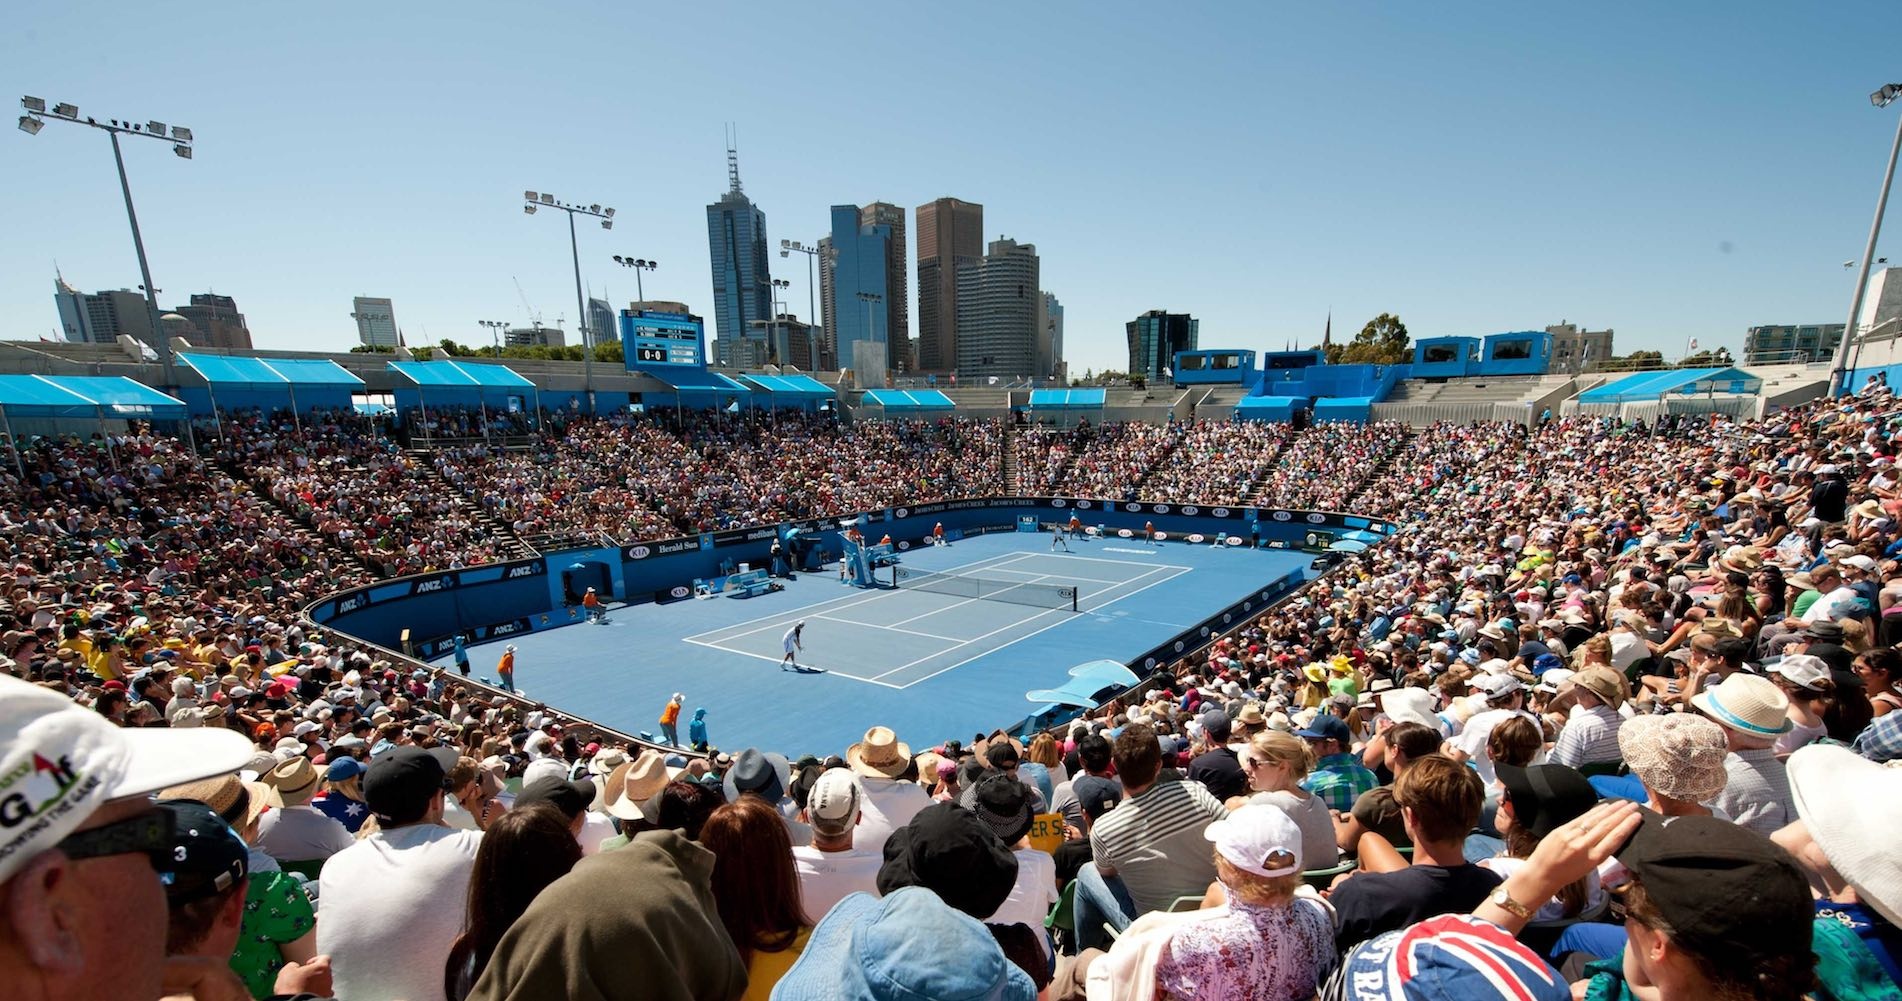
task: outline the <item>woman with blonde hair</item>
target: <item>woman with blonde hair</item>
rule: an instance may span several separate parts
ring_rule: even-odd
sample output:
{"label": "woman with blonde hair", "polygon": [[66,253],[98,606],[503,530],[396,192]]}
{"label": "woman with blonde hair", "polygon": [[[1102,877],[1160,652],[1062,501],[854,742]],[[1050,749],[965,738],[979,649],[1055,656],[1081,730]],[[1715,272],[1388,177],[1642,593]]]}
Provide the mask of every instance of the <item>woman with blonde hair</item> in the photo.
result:
{"label": "woman with blonde hair", "polygon": [[1314,765],[1313,753],[1303,740],[1285,732],[1269,729],[1252,737],[1239,753],[1240,762],[1253,794],[1245,801],[1250,805],[1264,805],[1278,808],[1297,824],[1302,833],[1304,854],[1310,868],[1329,868],[1336,864],[1338,851],[1332,814],[1324,800],[1300,787]]}

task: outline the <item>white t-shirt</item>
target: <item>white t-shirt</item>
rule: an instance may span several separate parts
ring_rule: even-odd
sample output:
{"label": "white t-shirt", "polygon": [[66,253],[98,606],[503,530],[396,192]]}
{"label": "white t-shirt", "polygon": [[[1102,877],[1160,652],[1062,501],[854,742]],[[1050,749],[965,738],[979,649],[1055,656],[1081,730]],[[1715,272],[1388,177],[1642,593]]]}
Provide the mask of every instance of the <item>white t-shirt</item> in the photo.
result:
{"label": "white t-shirt", "polygon": [[434,825],[414,825],[374,834],[329,858],[319,880],[323,920],[318,923],[317,952],[332,956],[334,996],[365,1001],[441,997],[444,964],[465,920],[467,890],[481,835]]}
{"label": "white t-shirt", "polygon": [[258,846],[273,858],[294,862],[327,859],[354,844],[356,840],[341,822],[307,805],[267,810],[259,822]]}
{"label": "white t-shirt", "polygon": [[1287,792],[1255,793],[1250,799],[1251,804],[1269,805],[1279,808],[1293,820],[1302,833],[1302,868],[1307,869],[1322,869],[1334,867],[1339,861],[1339,849],[1331,811],[1326,802],[1316,795]]}
{"label": "white t-shirt", "polygon": [[1523,716],[1537,725],[1537,718],[1521,710],[1490,709],[1476,714],[1469,719],[1459,735],[1452,739],[1453,746],[1464,752],[1476,768],[1485,786],[1490,788],[1496,779],[1493,763],[1487,749],[1488,739],[1494,727],[1514,716]]}
{"label": "white t-shirt", "polygon": [[881,854],[885,843],[894,830],[907,826],[917,814],[932,803],[930,794],[915,782],[878,776],[870,777],[860,774],[858,778],[862,788],[860,823],[854,833],[855,847]]}
{"label": "white t-shirt", "polygon": [[785,653],[790,654],[795,652],[796,646],[800,642],[799,628],[796,626],[787,630],[784,634],[782,640]]}
{"label": "white t-shirt", "polygon": [[1832,590],[1820,598],[1807,609],[1802,620],[1807,624],[1821,620],[1836,621],[1846,617],[1855,608],[1855,603],[1861,600],[1861,595],[1852,588],[1845,585]]}
{"label": "white t-shirt", "polygon": [[876,878],[883,861],[881,852],[856,847],[845,852],[823,852],[809,845],[793,847],[793,855],[800,885],[801,897],[809,924],[816,925],[837,902],[853,892],[864,891],[878,897]]}
{"label": "white t-shirt", "polygon": [[[1025,847],[1012,851],[1018,863],[1017,878],[1006,900],[993,915],[985,919],[985,923],[1006,925],[1020,923],[1036,931],[1042,930],[1044,920],[1058,899],[1054,858],[1041,850]],[[1038,939],[1049,956],[1048,937],[1039,933]]]}

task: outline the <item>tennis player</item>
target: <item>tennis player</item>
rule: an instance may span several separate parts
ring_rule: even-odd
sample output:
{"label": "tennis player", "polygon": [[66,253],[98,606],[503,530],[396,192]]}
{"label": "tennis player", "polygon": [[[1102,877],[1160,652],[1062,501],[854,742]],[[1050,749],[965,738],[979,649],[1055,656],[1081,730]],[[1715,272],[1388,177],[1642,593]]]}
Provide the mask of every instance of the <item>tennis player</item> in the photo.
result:
{"label": "tennis player", "polygon": [[937,522],[934,526],[932,533],[932,541],[935,546],[942,546],[946,545],[942,522]]}
{"label": "tennis player", "polygon": [[1155,530],[1152,521],[1146,521],[1144,527],[1144,536],[1147,543],[1153,547],[1155,544]]}
{"label": "tennis player", "polygon": [[1054,551],[1060,547],[1066,552],[1071,552],[1068,543],[1061,526],[1053,523],[1051,530],[1052,541],[1050,550]]}
{"label": "tennis player", "polygon": [[1084,531],[1084,527],[1079,517],[1073,512],[1069,518],[1068,527],[1069,534],[1073,537],[1082,538]]}
{"label": "tennis player", "polygon": [[783,671],[789,663],[796,672],[799,668],[796,659],[796,651],[803,651],[802,631],[806,623],[802,619],[785,632],[782,638],[784,653],[781,666]]}

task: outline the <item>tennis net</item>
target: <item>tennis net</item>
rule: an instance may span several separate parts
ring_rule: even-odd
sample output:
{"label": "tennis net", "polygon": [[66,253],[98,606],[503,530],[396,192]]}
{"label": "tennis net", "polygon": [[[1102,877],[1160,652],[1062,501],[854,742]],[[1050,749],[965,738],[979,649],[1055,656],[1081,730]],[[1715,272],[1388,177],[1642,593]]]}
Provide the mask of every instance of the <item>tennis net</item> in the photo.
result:
{"label": "tennis net", "polygon": [[895,567],[894,581],[896,586],[931,593],[1056,609],[1078,610],[1079,589],[1073,585],[1030,583],[917,570],[900,565]]}

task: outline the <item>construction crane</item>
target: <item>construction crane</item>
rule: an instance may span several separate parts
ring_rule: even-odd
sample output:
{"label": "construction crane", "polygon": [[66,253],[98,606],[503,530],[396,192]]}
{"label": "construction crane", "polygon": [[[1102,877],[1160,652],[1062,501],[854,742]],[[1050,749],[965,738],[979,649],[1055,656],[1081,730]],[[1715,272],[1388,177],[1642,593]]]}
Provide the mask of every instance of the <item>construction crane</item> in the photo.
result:
{"label": "construction crane", "polygon": [[533,308],[520,284],[519,279],[511,276],[521,301],[533,327],[539,329],[542,325],[542,314]]}

